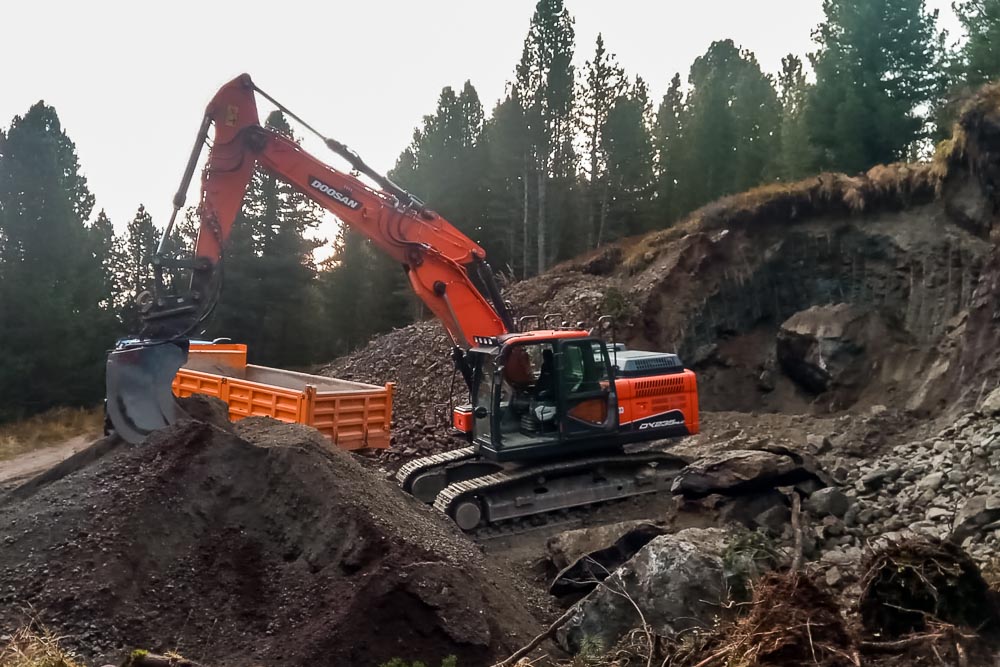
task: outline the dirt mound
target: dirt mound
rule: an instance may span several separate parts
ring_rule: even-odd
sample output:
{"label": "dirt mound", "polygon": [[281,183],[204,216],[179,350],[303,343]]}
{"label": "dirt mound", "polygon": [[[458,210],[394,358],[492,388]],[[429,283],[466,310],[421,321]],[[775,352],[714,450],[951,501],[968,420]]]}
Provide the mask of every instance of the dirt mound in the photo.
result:
{"label": "dirt mound", "polygon": [[396,657],[436,664],[447,655],[457,655],[460,664],[483,664],[533,635],[534,621],[510,588],[510,575],[492,571],[478,550],[441,517],[396,491],[344,453],[326,450],[322,436],[310,428],[255,418],[238,423],[234,434],[210,424],[188,421],[153,434],[145,445],[96,462],[40,489],[27,499],[7,498],[0,507],[0,627],[16,627],[28,608],[90,659],[116,660],[124,649],[178,650],[208,663],[290,665],[321,664],[377,665]]}

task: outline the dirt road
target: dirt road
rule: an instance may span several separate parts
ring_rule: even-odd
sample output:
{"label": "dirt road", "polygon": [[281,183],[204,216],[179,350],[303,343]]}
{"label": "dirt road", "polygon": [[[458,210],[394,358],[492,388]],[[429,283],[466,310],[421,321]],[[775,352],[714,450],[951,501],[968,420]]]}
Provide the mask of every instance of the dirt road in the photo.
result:
{"label": "dirt road", "polygon": [[35,450],[6,461],[0,461],[0,489],[10,486],[17,481],[22,480],[48,469],[91,444],[95,436],[86,434],[71,438],[61,443]]}

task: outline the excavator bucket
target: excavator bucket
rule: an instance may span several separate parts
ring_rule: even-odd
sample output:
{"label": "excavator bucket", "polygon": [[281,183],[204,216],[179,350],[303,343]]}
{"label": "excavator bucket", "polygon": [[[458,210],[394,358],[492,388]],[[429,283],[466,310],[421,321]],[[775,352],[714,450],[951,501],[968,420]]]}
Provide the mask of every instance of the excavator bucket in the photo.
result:
{"label": "excavator bucket", "polygon": [[150,432],[176,422],[181,412],[172,392],[172,383],[176,374],[187,359],[188,341],[176,342],[136,341],[119,342],[115,350],[109,355],[106,368],[106,411],[115,432],[130,444],[139,444]]}

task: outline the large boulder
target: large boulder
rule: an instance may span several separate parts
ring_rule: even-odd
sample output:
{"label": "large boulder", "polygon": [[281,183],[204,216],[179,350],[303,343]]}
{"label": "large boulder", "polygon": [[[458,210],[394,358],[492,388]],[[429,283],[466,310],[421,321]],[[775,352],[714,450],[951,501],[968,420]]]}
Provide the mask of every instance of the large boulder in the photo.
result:
{"label": "large boulder", "polygon": [[961,543],[965,538],[975,535],[989,525],[1000,520],[1000,494],[993,493],[970,497],[955,516],[951,537],[953,541]]}
{"label": "large boulder", "polygon": [[782,324],[777,337],[776,348],[777,359],[784,373],[809,393],[820,394],[834,389],[859,390],[868,381],[872,367],[873,351],[891,339],[890,330],[876,311],[847,304],[816,306],[797,313]]}
{"label": "large boulder", "polygon": [[813,479],[820,481],[816,468],[804,459],[789,452],[756,450],[733,450],[706,456],[696,460],[684,468],[674,479],[671,489],[673,493],[697,498],[716,493],[730,495],[768,489],[783,485],[791,485]]}
{"label": "large boulder", "polygon": [[546,547],[550,561],[555,570],[563,570],[579,560],[597,551],[605,549],[615,544],[618,540],[635,529],[650,523],[645,520],[634,520],[577,529],[565,531],[548,539]]}
{"label": "large boulder", "polygon": [[727,599],[728,589],[723,557],[727,542],[727,533],[719,529],[687,529],[678,533],[655,538],[588,595],[575,605],[571,619],[558,631],[557,638],[566,650],[576,654],[584,644],[595,644],[608,649],[634,628],[641,627],[643,618],[652,632],[665,637],[675,637],[678,633],[694,628],[709,627]]}
{"label": "large boulder", "polygon": [[[615,524],[620,532],[612,543],[593,542],[593,550],[582,554],[561,569],[554,579],[549,589],[550,593],[558,597],[573,595],[580,596],[594,589],[615,570],[630,559],[653,539],[666,533],[664,528],[648,522],[638,522],[633,525]],[[598,534],[607,536],[614,535],[600,528],[594,529]],[[586,533],[589,529],[572,532],[582,532]]]}

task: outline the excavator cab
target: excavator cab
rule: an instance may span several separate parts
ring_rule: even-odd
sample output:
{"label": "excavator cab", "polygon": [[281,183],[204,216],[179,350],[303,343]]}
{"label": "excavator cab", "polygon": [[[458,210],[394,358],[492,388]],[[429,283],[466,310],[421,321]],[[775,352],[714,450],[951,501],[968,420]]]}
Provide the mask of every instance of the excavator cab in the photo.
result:
{"label": "excavator cab", "polygon": [[490,348],[476,348],[471,351],[478,359],[474,373],[473,442],[481,454],[498,462],[550,457],[608,448],[618,428],[618,403],[611,365],[605,343],[598,339],[579,335],[567,338],[535,332],[525,335],[517,335],[501,346]]}

